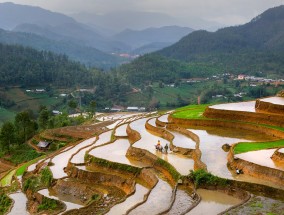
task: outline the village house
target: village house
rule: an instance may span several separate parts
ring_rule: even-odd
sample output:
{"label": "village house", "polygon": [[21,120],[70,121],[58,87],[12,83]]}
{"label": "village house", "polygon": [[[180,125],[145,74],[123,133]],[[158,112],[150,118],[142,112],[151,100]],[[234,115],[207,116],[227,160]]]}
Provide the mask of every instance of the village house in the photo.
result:
{"label": "village house", "polygon": [[50,144],[50,142],[44,141],[40,141],[37,145],[37,147],[41,149],[42,150],[47,150]]}

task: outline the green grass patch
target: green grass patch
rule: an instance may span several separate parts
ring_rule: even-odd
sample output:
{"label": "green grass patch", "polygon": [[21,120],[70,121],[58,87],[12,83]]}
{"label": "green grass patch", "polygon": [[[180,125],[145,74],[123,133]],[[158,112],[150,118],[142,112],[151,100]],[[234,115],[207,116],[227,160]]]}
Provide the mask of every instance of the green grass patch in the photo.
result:
{"label": "green grass patch", "polygon": [[43,155],[43,153],[39,153],[29,146],[30,145],[25,144],[21,144],[21,145],[15,147],[11,149],[11,156],[8,158],[6,159],[17,165],[23,163],[30,161],[39,157],[42,155]]}
{"label": "green grass patch", "polygon": [[259,150],[275,148],[282,147],[284,147],[284,140],[277,140],[279,141],[267,142],[255,142],[257,143],[248,142],[238,143],[234,148],[234,153],[237,154],[243,153],[251,151],[255,151]]}
{"label": "green grass patch", "polygon": [[192,119],[204,119],[203,114],[205,110],[208,105],[193,105],[191,106],[187,106],[180,109],[177,109],[177,113],[176,111],[172,116],[175,118]]}
{"label": "green grass patch", "polygon": [[46,155],[44,155],[42,156],[37,158],[26,163],[19,167],[16,171],[16,176],[19,176],[23,175],[24,171],[31,165],[46,157]]}
{"label": "green grass patch", "polygon": [[12,201],[6,194],[1,192],[0,195],[0,214],[3,215],[1,214],[6,214],[11,206],[12,205]]}
{"label": "green grass patch", "polygon": [[0,183],[2,187],[9,186],[11,185],[12,178],[16,171],[17,170],[13,170],[11,171],[4,177],[2,179],[0,182]]}

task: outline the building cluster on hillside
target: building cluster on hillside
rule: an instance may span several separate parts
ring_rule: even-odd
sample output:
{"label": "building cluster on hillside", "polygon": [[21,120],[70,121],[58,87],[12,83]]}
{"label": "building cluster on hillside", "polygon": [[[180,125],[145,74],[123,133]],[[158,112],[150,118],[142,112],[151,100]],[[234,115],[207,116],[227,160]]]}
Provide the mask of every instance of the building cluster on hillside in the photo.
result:
{"label": "building cluster on hillside", "polygon": [[239,76],[238,74],[237,80],[243,80],[255,82],[266,83],[275,83],[284,84],[284,79],[272,79],[261,77],[250,76],[241,74]]}

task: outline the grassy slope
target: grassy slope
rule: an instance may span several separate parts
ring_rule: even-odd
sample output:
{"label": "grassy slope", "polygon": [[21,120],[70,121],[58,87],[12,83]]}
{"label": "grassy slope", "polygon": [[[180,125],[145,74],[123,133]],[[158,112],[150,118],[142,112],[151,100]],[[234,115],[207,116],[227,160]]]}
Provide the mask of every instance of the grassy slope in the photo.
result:
{"label": "grassy slope", "polygon": [[40,105],[44,105],[49,106],[54,105],[60,101],[61,100],[54,97],[50,97],[45,93],[41,94],[31,93],[27,93],[23,90],[25,89],[17,88],[11,88],[5,92],[9,99],[13,100],[16,104],[12,109],[18,111],[25,109],[30,109],[34,111],[38,111]]}
{"label": "grassy slope", "polygon": [[238,154],[251,151],[255,151],[260,150],[273,148],[284,147],[284,140],[277,140],[279,141],[269,142],[265,142],[249,143],[243,142],[245,143],[239,143],[235,146],[234,151],[235,154]]}

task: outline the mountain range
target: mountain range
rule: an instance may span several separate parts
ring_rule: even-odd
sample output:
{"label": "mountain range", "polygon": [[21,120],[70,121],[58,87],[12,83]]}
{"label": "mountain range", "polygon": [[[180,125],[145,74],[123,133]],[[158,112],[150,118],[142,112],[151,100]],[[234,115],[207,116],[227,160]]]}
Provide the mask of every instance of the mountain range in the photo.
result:
{"label": "mountain range", "polygon": [[[284,74],[284,6],[279,6],[268,10],[256,17],[246,24],[238,26],[224,28],[215,32],[201,31],[196,31],[189,34],[176,43],[159,51],[143,56],[126,65],[121,66],[118,70],[121,74],[127,77],[129,81],[135,84],[144,82],[164,80],[168,82],[190,77],[210,77],[213,75],[225,73],[244,74],[260,76],[265,76],[273,78],[283,78]],[[171,71],[175,71],[174,75]]]}
{"label": "mountain range", "polygon": [[222,53],[225,54],[239,53],[247,51],[263,52],[272,51],[270,52],[284,51],[284,6],[280,6],[268,10],[253,19],[248,23],[240,26],[230,27],[221,29],[215,32],[199,31],[194,32],[188,35],[178,42],[173,45],[158,52],[158,53],[168,57],[170,57],[186,61],[192,61],[199,55],[210,55]]}
{"label": "mountain range", "polygon": [[[172,44],[193,30],[176,26],[172,26],[161,28],[149,28],[141,31],[127,30],[115,35],[112,35],[114,31],[101,27],[84,24],[70,17],[63,14],[57,13],[37,7],[22,5],[11,3],[0,3],[0,28],[8,31],[32,34],[28,36],[19,35],[20,40],[13,41],[23,45],[29,45],[35,48],[53,51],[57,53],[63,53],[75,60],[79,60],[83,63],[90,65],[98,65],[103,68],[106,64],[110,65],[109,61],[114,59],[112,66],[118,65],[117,62],[122,62],[116,57],[110,54],[113,53],[117,55],[123,53],[142,54],[160,49]],[[43,44],[40,44],[40,38],[36,37],[37,45],[33,45],[30,40],[35,35],[40,36]],[[84,57],[91,52],[91,57]],[[103,61],[102,65],[97,64],[99,61]],[[54,43],[48,46],[47,43]],[[10,40],[4,40],[2,38],[2,42]],[[135,52],[138,47],[139,51]],[[14,38],[17,36],[13,34]],[[57,47],[56,51],[54,46]],[[125,61],[130,59],[125,59]]]}
{"label": "mountain range", "polygon": [[129,44],[132,48],[136,49],[141,47],[155,43],[159,43],[172,44],[176,42],[183,37],[194,31],[193,29],[187,27],[171,26],[163,26],[165,27],[155,28],[148,28],[140,31],[136,30],[127,29],[117,34],[112,37],[114,40]]}

